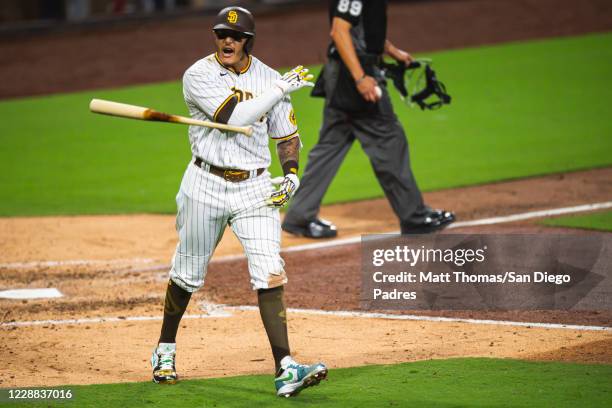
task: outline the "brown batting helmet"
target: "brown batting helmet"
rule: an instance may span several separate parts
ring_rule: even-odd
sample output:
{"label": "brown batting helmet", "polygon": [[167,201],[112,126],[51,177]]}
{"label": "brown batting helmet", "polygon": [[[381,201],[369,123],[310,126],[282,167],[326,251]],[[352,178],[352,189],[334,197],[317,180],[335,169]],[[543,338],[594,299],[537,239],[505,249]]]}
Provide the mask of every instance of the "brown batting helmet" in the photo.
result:
{"label": "brown batting helmet", "polygon": [[250,11],[241,7],[231,6],[223,9],[219,12],[215,20],[215,24],[212,31],[221,30],[231,30],[239,32],[247,36],[248,38],[245,44],[245,51],[249,54],[253,46],[255,35],[255,24],[253,16]]}

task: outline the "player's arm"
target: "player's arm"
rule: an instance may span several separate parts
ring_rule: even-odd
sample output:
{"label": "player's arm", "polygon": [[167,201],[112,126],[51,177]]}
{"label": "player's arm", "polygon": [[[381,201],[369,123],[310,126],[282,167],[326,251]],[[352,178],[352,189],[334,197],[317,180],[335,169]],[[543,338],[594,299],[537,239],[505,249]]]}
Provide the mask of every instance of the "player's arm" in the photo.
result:
{"label": "player's arm", "polygon": [[283,169],[284,177],[276,179],[273,183],[279,184],[278,189],[274,191],[267,200],[267,205],[278,208],[284,207],[299,187],[299,179],[297,175],[298,169],[299,153],[301,146],[301,142],[297,133],[295,136],[277,143],[277,153]]}
{"label": "player's arm", "polygon": [[413,61],[413,57],[407,52],[395,46],[389,39],[385,40],[384,50],[386,54],[398,61],[402,62],[406,65],[409,65]]}
{"label": "player's arm", "polygon": [[286,95],[305,86],[313,86],[312,80],[313,76],[308,74],[308,69],[298,66],[273,82],[271,88],[254,98],[240,102],[233,106],[226,123],[231,125],[242,126],[253,124],[281,100]]}
{"label": "player's arm", "polygon": [[288,140],[283,140],[277,143],[277,152],[284,176],[291,174],[297,175],[299,163],[299,153],[301,146],[300,138],[299,137],[294,137]]}
{"label": "player's arm", "polygon": [[365,100],[372,102],[376,102],[379,98],[375,89],[377,85],[376,81],[373,77],[366,75],[364,70],[358,58],[351,35],[350,30],[353,25],[352,22],[342,17],[336,16],[332,19],[332,26],[330,35],[339,54],[342,60],[348,69],[355,81],[357,89]]}
{"label": "player's arm", "polygon": [[297,175],[299,166],[299,153],[302,146],[299,136],[296,118],[289,97],[287,97],[277,104],[269,114],[268,121],[269,135],[277,144],[277,152],[283,171],[284,177],[277,179],[274,183],[279,185],[278,189],[273,192],[267,201],[267,204],[274,207],[283,207],[295,193],[299,186],[299,179]]}
{"label": "player's arm", "polygon": [[224,117],[227,118],[225,123],[232,125],[241,126],[251,125],[259,119],[277,103],[281,100],[284,95],[282,89],[276,86],[272,86],[272,87],[255,98],[243,101],[240,102],[228,107],[224,112]]}
{"label": "player's arm", "polygon": [[312,76],[308,74],[308,70],[300,66],[290,71],[275,81],[270,88],[255,98],[245,101],[239,101],[237,96],[229,89],[225,83],[218,80],[217,76],[195,70],[188,70],[183,77],[183,88],[185,100],[194,104],[211,119],[216,122],[242,126],[253,124],[283,98],[287,94],[306,86],[312,86],[311,80]]}

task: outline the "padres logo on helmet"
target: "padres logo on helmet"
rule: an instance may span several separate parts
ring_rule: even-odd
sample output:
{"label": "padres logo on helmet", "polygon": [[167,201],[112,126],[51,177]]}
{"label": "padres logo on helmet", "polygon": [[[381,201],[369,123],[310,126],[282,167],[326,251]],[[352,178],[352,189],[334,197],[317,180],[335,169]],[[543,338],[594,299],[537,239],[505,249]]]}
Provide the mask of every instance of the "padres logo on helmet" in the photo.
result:
{"label": "padres logo on helmet", "polygon": [[228,12],[227,19],[228,22],[233,24],[237,23],[238,19],[238,15],[236,11],[232,10]]}

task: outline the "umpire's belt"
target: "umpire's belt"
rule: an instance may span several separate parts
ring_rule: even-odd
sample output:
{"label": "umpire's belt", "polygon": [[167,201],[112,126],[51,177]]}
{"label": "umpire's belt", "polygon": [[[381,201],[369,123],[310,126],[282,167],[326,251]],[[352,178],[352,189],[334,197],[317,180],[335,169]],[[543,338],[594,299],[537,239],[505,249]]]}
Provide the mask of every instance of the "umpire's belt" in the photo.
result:
{"label": "umpire's belt", "polygon": [[205,162],[200,158],[196,157],[194,164],[196,166],[215,175],[223,178],[228,181],[233,182],[240,182],[260,175],[264,172],[265,168],[261,168],[254,170],[224,169]]}

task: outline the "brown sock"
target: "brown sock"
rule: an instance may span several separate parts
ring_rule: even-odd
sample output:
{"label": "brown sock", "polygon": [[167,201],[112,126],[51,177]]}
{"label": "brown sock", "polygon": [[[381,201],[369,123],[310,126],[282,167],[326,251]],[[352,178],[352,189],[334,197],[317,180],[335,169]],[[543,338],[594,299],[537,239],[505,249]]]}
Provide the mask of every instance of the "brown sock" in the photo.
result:
{"label": "brown sock", "polygon": [[191,293],[184,290],[171,280],[168,283],[165,301],[163,322],[160,336],[159,343],[175,343],[179,324],[182,317],[186,309],[190,299]]}
{"label": "brown sock", "polygon": [[270,289],[262,289],[258,290],[258,301],[260,313],[270,344],[275,362],[275,372],[278,372],[280,368],[280,362],[285,356],[290,355],[287,328],[285,307],[283,301],[283,286]]}

